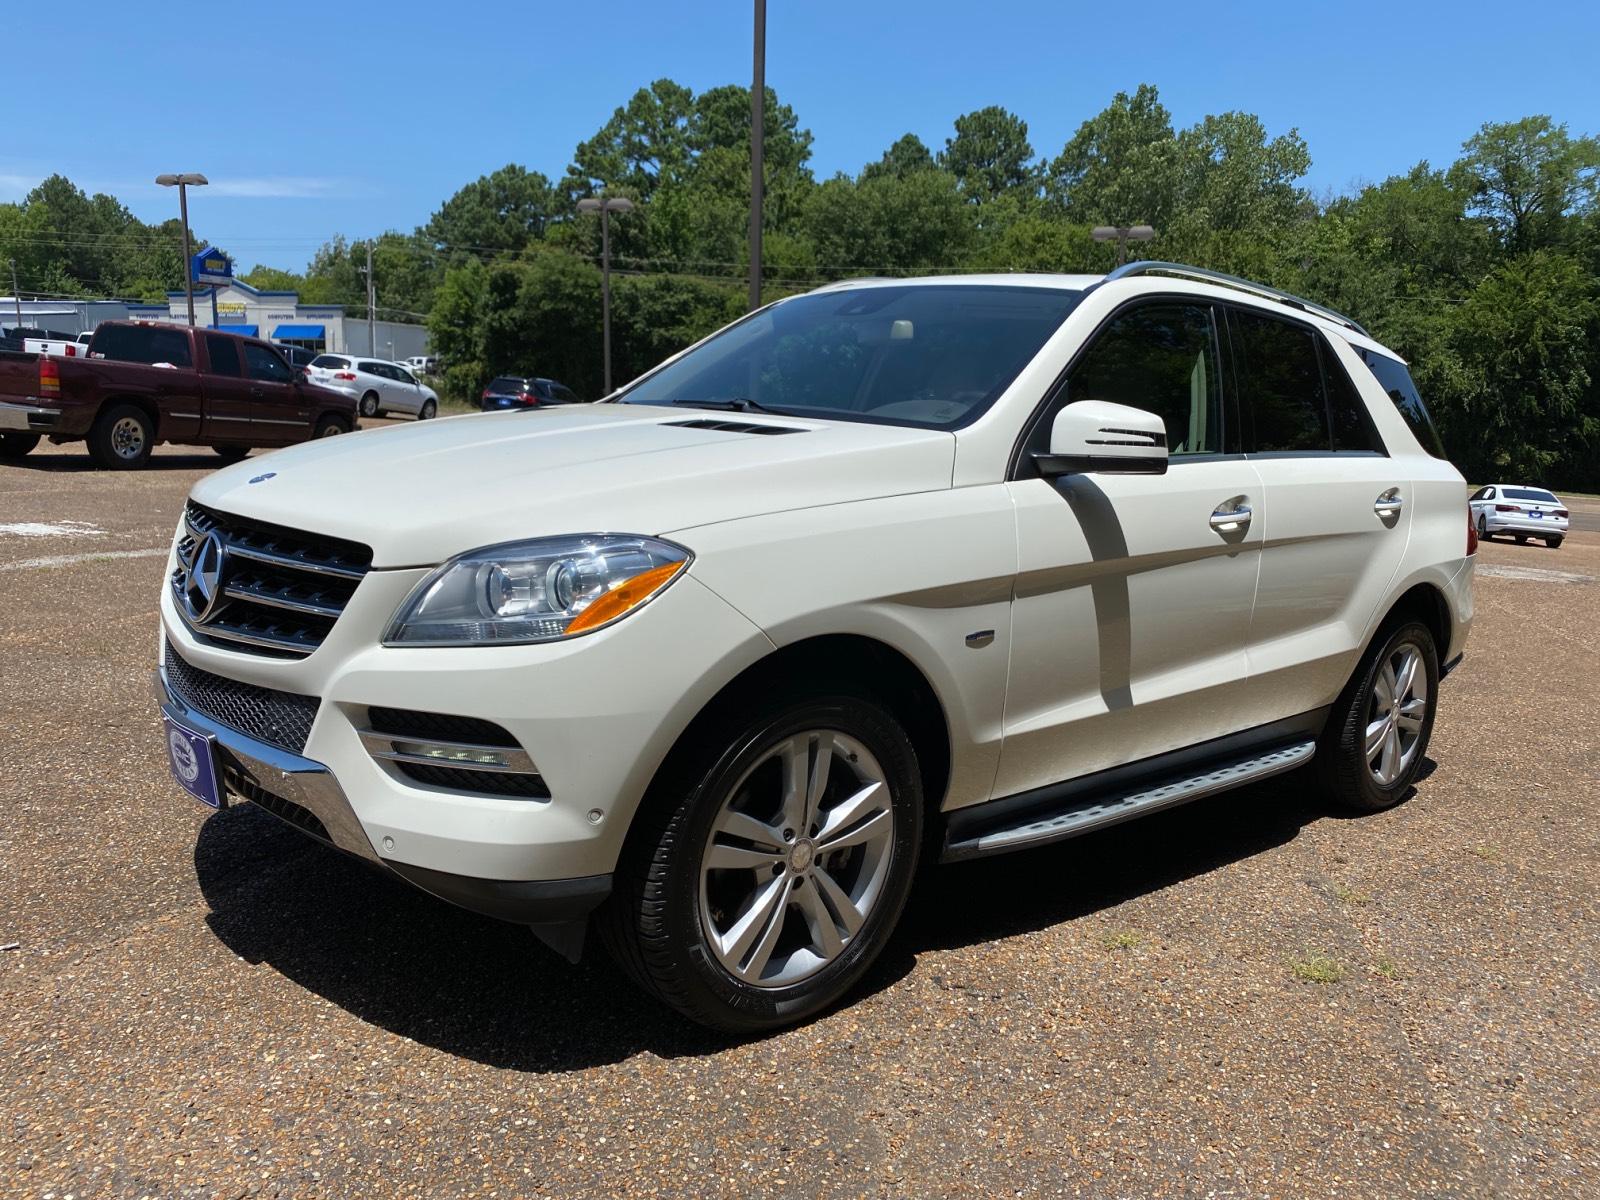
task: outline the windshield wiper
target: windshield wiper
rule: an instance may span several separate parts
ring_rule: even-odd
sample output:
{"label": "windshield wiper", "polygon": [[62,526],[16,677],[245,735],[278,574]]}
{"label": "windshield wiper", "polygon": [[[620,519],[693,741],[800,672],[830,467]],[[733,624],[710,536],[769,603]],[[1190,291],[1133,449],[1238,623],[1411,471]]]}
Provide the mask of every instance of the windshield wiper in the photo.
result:
{"label": "windshield wiper", "polygon": [[732,411],[737,412],[754,411],[784,415],[788,415],[782,410],[768,407],[747,398],[738,397],[725,400],[708,399],[696,400],[678,398],[669,402],[675,406],[682,406],[721,411]]}

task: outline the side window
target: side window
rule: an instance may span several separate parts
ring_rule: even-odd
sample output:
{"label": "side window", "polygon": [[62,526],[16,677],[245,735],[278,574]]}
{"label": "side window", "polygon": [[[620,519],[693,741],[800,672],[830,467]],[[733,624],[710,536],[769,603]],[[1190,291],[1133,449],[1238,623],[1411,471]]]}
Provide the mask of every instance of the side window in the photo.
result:
{"label": "side window", "polygon": [[555,384],[553,387],[554,396],[557,402],[571,404],[579,403],[580,402],[576,394],[563,385]]}
{"label": "side window", "polygon": [[236,378],[241,375],[240,360],[237,345],[232,338],[213,335],[207,335],[206,346],[212,374]]}
{"label": "side window", "polygon": [[1485,490],[1484,499],[1492,500],[1497,498],[1497,493],[1495,487],[1490,487]]}
{"label": "side window", "polygon": [[1333,350],[1324,339],[1318,339],[1332,435],[1332,447],[1335,452],[1384,452],[1384,448],[1373,426],[1364,402]]}
{"label": "side window", "polygon": [[1480,501],[1486,498],[1488,488],[1480,488],[1469,497],[1469,502],[1473,502]]}
{"label": "side window", "polygon": [[107,325],[102,327],[94,344],[94,356],[114,361],[186,368],[193,366],[188,330],[135,325]]}
{"label": "side window", "polygon": [[393,376],[403,383],[413,385],[417,384],[415,378],[406,370],[399,368],[392,368]]}
{"label": "side window", "polygon": [[1125,311],[1104,329],[1075,364],[1067,380],[1064,401],[1100,400],[1136,407],[1159,415],[1165,423],[1170,456],[1217,453],[1223,449],[1220,379],[1211,307],[1198,304],[1150,303]]}
{"label": "side window", "polygon": [[1231,314],[1241,391],[1241,411],[1247,413],[1254,433],[1249,448],[1260,453],[1295,451],[1328,451],[1331,446],[1316,333],[1307,327],[1237,309]]}
{"label": "side window", "polygon": [[247,342],[244,346],[248,375],[252,379],[271,382],[287,383],[292,380],[293,374],[281,358],[267,347]]}
{"label": "side window", "polygon": [[1398,360],[1367,349],[1360,349],[1359,354],[1391,399],[1424,450],[1433,457],[1443,459],[1447,457],[1437,430],[1414,382],[1404,364]]}

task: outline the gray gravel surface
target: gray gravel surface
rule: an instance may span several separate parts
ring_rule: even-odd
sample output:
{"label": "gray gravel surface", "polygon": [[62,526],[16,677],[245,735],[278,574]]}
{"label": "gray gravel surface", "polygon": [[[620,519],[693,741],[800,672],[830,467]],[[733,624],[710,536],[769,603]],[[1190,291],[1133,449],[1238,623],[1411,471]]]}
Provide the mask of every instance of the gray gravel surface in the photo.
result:
{"label": "gray gravel surface", "polygon": [[796,1031],[730,1045],[646,1002],[599,956],[573,968],[521,931],[451,909],[316,846],[249,805],[207,815],[168,781],[149,691],[161,559],[117,554],[165,547],[188,487],[215,459],[163,450],[153,470],[129,476],[92,472],[70,447],[0,469],[0,526],[80,524],[100,531],[0,536],[0,947],[0,1028],[0,1194],[42,1197],[566,1196],[583,1195],[1575,1196],[1600,1194],[1600,843],[1596,831],[1600,584],[1551,579],[1549,571],[1600,579],[1600,535],[1576,532],[1560,550],[1491,544],[1482,561],[1519,570],[1484,576],[1468,661],[1447,683],[1427,776],[1403,806],[1360,820],[1327,814],[1294,776],[1050,849],[933,873],[914,898],[902,933],[851,1004]]}

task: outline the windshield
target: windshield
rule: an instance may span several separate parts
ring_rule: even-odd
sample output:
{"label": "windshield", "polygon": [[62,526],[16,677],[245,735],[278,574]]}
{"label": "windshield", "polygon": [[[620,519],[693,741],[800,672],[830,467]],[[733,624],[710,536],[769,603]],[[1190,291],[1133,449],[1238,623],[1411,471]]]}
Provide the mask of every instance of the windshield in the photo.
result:
{"label": "windshield", "polygon": [[1538,489],[1516,488],[1507,487],[1502,489],[1504,498],[1547,503],[1558,503],[1557,497],[1550,492]]}
{"label": "windshield", "polygon": [[940,283],[869,287],[805,295],[784,301],[732,326],[678,360],[639,381],[616,399],[623,403],[763,409],[822,417],[947,429],[968,424],[994,402],[1076,305],[1082,293],[1045,287]]}

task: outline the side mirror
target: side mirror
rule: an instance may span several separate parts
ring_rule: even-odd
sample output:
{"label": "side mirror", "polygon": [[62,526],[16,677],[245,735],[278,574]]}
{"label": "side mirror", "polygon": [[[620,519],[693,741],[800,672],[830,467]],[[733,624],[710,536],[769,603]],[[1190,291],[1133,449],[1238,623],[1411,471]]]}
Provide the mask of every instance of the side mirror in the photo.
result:
{"label": "side mirror", "polygon": [[1128,406],[1100,401],[1080,401],[1066,405],[1054,418],[1048,452],[1032,455],[1041,475],[1047,478],[1073,474],[1163,474],[1167,471],[1168,455],[1164,422],[1158,415]]}

